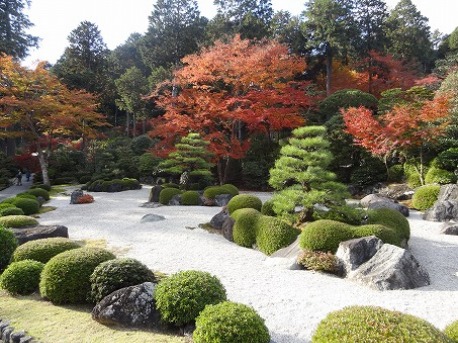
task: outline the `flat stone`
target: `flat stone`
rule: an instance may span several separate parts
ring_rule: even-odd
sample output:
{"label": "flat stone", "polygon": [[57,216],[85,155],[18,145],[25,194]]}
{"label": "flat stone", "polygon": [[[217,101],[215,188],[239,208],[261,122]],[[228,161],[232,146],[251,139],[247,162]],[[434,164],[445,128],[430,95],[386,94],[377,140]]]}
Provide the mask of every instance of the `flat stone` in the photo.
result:
{"label": "flat stone", "polygon": [[155,214],[147,214],[143,216],[140,221],[141,223],[150,222],[154,222],[161,221],[166,219],[164,216]]}
{"label": "flat stone", "polygon": [[66,226],[58,225],[51,225],[47,226],[43,225],[39,225],[31,228],[13,228],[12,230],[15,235],[17,239],[19,244],[23,244],[26,242],[34,240],[47,238],[58,237],[62,237],[69,238],[68,232],[68,228]]}

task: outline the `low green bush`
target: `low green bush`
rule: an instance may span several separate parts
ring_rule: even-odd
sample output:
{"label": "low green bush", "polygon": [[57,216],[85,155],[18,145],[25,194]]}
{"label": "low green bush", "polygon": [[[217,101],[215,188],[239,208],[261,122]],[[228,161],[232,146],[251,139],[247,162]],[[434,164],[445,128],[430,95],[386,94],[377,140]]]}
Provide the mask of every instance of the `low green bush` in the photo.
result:
{"label": "low green bush", "polygon": [[458,165],[458,147],[453,147],[455,148],[450,148],[440,153],[435,160],[435,164],[438,168],[443,169],[450,171],[455,171]]}
{"label": "low green bush", "polygon": [[78,180],[80,184],[85,184],[91,181],[92,177],[91,175],[83,175],[78,179],[80,180]]}
{"label": "low green bush", "polygon": [[426,174],[425,179],[425,183],[428,184],[438,184],[442,185],[456,183],[457,179],[456,175],[451,171],[449,171],[435,167],[431,167]]}
{"label": "low green bush", "polygon": [[37,200],[37,196],[31,194],[27,192],[22,192],[24,193],[20,193],[16,195],[16,198],[24,198],[28,199]]}
{"label": "low green bush", "polygon": [[403,165],[399,164],[395,165],[394,165],[388,168],[388,178],[387,178],[389,182],[402,182],[404,177],[404,170]]}
{"label": "low green bush", "polygon": [[261,211],[262,205],[262,201],[257,197],[253,195],[245,194],[240,194],[233,197],[232,197],[230,201],[228,202],[227,207],[229,214],[231,214],[235,211],[239,209],[246,208],[252,208],[258,210],[256,211]]}
{"label": "low green bush", "polygon": [[146,266],[137,260],[130,258],[120,258],[103,262],[96,267],[90,277],[91,289],[91,298],[93,302],[98,302],[111,293],[122,288],[137,285],[146,282],[155,282],[155,278],[153,272]]}
{"label": "low green bush", "polygon": [[251,248],[256,242],[256,224],[258,219],[261,215],[257,210],[249,208],[243,208],[245,209],[240,209],[234,212],[231,216],[235,221],[233,228],[233,236],[234,242],[238,245],[243,247],[247,247]]}
{"label": "low green bush", "polygon": [[433,206],[436,201],[437,201],[440,190],[440,185],[427,185],[417,188],[412,198],[412,206],[418,210],[423,211],[428,209]]}
{"label": "low green bush", "polygon": [[39,212],[40,205],[38,201],[35,199],[16,197],[11,203],[17,207],[22,209],[25,215],[35,214]]}
{"label": "low green bush", "polygon": [[384,208],[367,211],[367,224],[379,224],[392,229],[398,234],[401,239],[406,239],[406,244],[410,237],[410,227],[409,222],[404,215],[402,215],[399,211],[392,209]]}
{"label": "low green bush", "polygon": [[51,258],[65,251],[73,249],[81,248],[80,244],[67,238],[59,237],[52,238],[48,238],[29,241],[19,246],[14,252],[12,257],[12,261],[33,260],[38,261],[43,263],[47,263]]}
{"label": "low green bush", "polygon": [[446,327],[444,331],[444,332],[454,343],[458,342],[458,320],[454,322],[453,322]]}
{"label": "low green bush", "polygon": [[193,323],[202,310],[208,305],[219,303],[226,300],[226,292],[224,287],[216,277],[206,272],[190,270],[179,272],[165,279],[158,284],[155,291],[155,295],[156,307],[160,313],[163,321],[178,326],[182,326]]}
{"label": "low green bush", "polygon": [[177,184],[173,183],[165,183],[160,185],[164,188],[174,188],[178,189],[181,187]]}
{"label": "low green bush", "polygon": [[221,187],[228,192],[226,193],[228,194],[232,194],[230,195],[235,196],[239,194],[239,191],[237,187],[231,184],[223,184]]}
{"label": "low green bush", "polygon": [[193,334],[193,341],[196,343],[239,343],[243,342],[256,343],[270,343],[270,337],[269,332],[262,318],[252,308],[242,304],[226,301],[218,304],[205,306],[205,308],[196,319],[196,329]]}
{"label": "low green bush", "polygon": [[315,210],[313,216],[315,220],[325,219],[337,221],[345,223],[352,225],[361,225],[363,219],[366,214],[364,210],[360,208],[352,207],[348,205],[344,205],[342,206],[335,206],[327,211],[320,211],[319,209]]}
{"label": "low green bush", "polygon": [[408,186],[413,189],[421,186],[421,180],[420,175],[417,169],[414,164],[407,162],[405,162],[403,168],[404,166],[404,173]]}
{"label": "low green bush", "polygon": [[165,188],[160,192],[159,197],[159,202],[164,205],[168,205],[170,201],[173,197],[174,196],[182,193],[182,191],[178,189],[174,188]]}
{"label": "low green bush", "polygon": [[36,197],[41,197],[45,199],[47,201],[50,199],[49,192],[44,189],[40,188],[33,188],[35,189],[30,189],[26,192],[33,195]]}
{"label": "low green bush", "polygon": [[208,199],[214,199],[217,195],[226,194],[230,194],[228,189],[225,188],[221,186],[209,186],[211,187],[207,187],[204,191],[203,196]]}
{"label": "low green bush", "polygon": [[24,215],[24,214],[23,210],[14,206],[15,207],[5,208],[0,210],[0,216],[4,216],[19,215]]}
{"label": "low green bush", "polygon": [[41,275],[40,285],[39,285],[41,296],[56,304],[73,304],[90,302],[91,285],[90,280],[90,276],[98,265],[102,262],[116,258],[111,252],[101,249],[84,247],[66,251],[55,256],[46,263]]}
{"label": "low green bush", "polygon": [[2,210],[8,208],[16,208],[16,206],[9,202],[1,202],[0,205],[0,210]]}
{"label": "low green bush", "polygon": [[273,208],[274,207],[274,203],[272,199],[269,199],[263,203],[261,210],[261,212],[263,215],[272,216],[276,216],[276,214]]}
{"label": "low green bush", "polygon": [[11,230],[6,229],[5,226],[0,225],[0,274],[7,267],[10,262],[11,257],[15,249],[17,248],[18,244],[17,240],[14,234]]}
{"label": "low green bush", "polygon": [[50,190],[51,192],[51,187],[50,185],[40,184],[35,184],[30,187],[30,189],[34,189],[39,188],[43,189],[49,192]]}
{"label": "low green bush", "polygon": [[9,228],[16,228],[33,227],[39,225],[38,221],[34,218],[29,216],[23,215],[12,215],[4,217],[0,217],[0,226],[3,226]]}
{"label": "low green bush", "polygon": [[38,290],[40,278],[40,275],[44,267],[44,264],[40,262],[32,260],[25,260],[11,263],[5,271],[0,275],[0,287],[12,294],[26,295],[31,294]]}
{"label": "low green bush", "polygon": [[181,196],[181,204],[187,206],[194,206],[199,205],[200,197],[199,193],[196,191],[185,191]]}
{"label": "low green bush", "polygon": [[336,258],[333,254],[329,252],[317,251],[303,250],[298,256],[297,263],[301,265],[308,270],[320,271],[335,274],[338,270],[338,262]]}
{"label": "low green bush", "polygon": [[338,311],[333,312],[320,322],[312,338],[312,343],[345,343],[366,342],[389,343],[393,342],[414,343],[424,342],[445,343],[453,343],[442,332],[429,323],[424,320],[411,315],[400,313],[402,312],[392,311],[378,307],[364,306],[350,306]]}

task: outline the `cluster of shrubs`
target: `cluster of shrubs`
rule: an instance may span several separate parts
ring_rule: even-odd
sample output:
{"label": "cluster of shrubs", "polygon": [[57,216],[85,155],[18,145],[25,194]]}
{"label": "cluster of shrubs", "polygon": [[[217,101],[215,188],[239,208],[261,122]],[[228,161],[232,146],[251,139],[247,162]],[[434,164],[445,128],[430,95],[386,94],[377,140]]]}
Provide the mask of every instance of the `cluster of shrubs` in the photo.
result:
{"label": "cluster of shrubs", "polygon": [[239,194],[239,191],[237,187],[231,184],[225,184],[221,186],[210,186],[206,188],[202,191],[194,190],[186,190],[188,191],[181,190],[179,185],[171,183],[168,183],[161,185],[163,188],[159,195],[159,202],[164,205],[168,205],[174,196],[179,195],[179,201],[181,205],[190,206],[195,206],[208,203],[204,200],[214,200],[217,195],[228,194],[233,197]]}
{"label": "cluster of shrubs", "polygon": [[90,181],[81,187],[81,189],[96,192],[118,192],[130,190],[134,190],[141,189],[142,186],[138,180],[129,178],[125,178],[121,179],[117,179],[109,180],[99,179],[94,181]]}
{"label": "cluster of shrubs", "polygon": [[35,187],[37,188],[32,188],[25,192],[17,194],[15,197],[8,198],[4,200],[0,203],[0,216],[25,215],[30,215],[38,213],[40,208],[42,204],[50,199],[49,193],[46,189],[39,187]]}

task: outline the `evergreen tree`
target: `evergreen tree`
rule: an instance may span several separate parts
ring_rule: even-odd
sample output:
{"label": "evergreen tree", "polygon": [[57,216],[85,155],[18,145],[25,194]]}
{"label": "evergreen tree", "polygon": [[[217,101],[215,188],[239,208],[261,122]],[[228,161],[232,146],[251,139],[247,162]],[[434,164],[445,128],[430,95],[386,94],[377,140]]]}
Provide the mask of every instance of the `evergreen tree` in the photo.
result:
{"label": "evergreen tree", "polygon": [[23,13],[27,5],[30,6],[30,0],[0,0],[0,54],[3,53],[17,59],[24,59],[28,54],[29,48],[38,47],[38,37],[26,33],[27,30],[34,25],[29,21],[28,16]]}
{"label": "evergreen tree", "polygon": [[450,73],[442,83],[440,88],[437,93],[440,95],[451,95],[451,101],[450,122],[446,129],[446,133],[441,139],[441,148],[445,149],[448,148],[458,148],[458,71],[455,70]]}
{"label": "evergreen tree", "polygon": [[269,183],[276,191],[273,197],[274,209],[276,213],[292,220],[296,219],[295,211],[299,206],[300,212],[297,218],[299,222],[313,220],[314,205],[321,204],[330,207],[344,204],[344,199],[349,195],[345,185],[335,181],[336,175],[328,170],[333,158],[329,150],[330,142],[325,138],[326,130],[323,126],[310,126],[295,129],[289,143],[280,149],[280,158],[276,161],[275,166],[271,171]]}
{"label": "evergreen tree", "polygon": [[270,24],[271,38],[277,40],[281,43],[286,44],[290,48],[293,53],[299,54],[303,54],[307,51],[305,50],[306,44],[306,37],[302,31],[303,21],[304,18],[301,16],[293,16],[287,11],[277,11],[273,17]]}

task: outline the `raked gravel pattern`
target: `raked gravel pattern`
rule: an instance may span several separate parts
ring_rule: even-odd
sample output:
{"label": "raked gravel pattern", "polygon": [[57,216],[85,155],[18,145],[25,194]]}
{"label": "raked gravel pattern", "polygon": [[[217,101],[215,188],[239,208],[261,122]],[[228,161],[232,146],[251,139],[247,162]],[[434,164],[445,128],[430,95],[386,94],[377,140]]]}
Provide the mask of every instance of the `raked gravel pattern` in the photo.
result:
{"label": "raked gravel pattern", "polygon": [[[141,207],[148,199],[150,187],[146,186],[142,189],[117,193],[91,193],[95,199],[93,204],[69,205],[69,195],[59,195],[48,203],[58,209],[41,215],[40,223],[44,225],[59,224],[68,226],[71,239],[105,239],[111,247],[119,249],[126,256],[138,259],[152,269],[167,273],[174,273],[181,270],[203,270],[217,276],[225,286],[229,300],[250,305],[263,317],[275,343],[309,343],[317,324],[330,312],[352,305],[374,305],[411,314],[423,318],[441,329],[453,321],[458,320],[458,236],[448,236],[439,234],[441,223],[423,221],[419,213],[413,212],[409,220],[411,227],[411,237],[409,244],[412,253],[429,272],[432,285],[414,290],[392,291],[375,291],[343,279],[309,271],[293,271],[285,268],[285,259],[271,258],[255,250],[240,247],[226,240],[221,236],[198,228],[199,224],[209,222],[213,215],[220,211],[220,207],[201,207],[163,206],[155,208]],[[167,220],[156,222],[140,223],[141,218],[148,212],[164,216]],[[269,194],[258,194],[265,200]]]}

